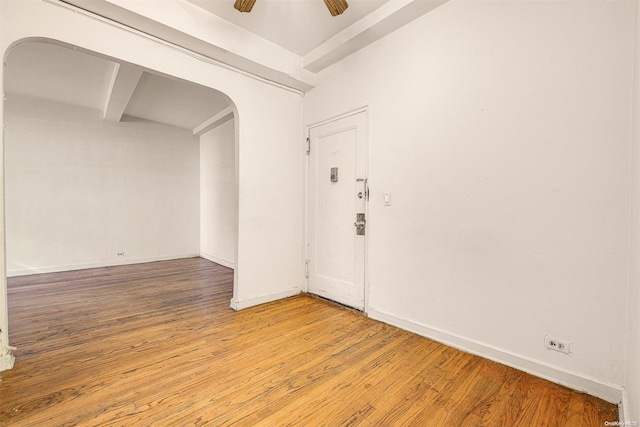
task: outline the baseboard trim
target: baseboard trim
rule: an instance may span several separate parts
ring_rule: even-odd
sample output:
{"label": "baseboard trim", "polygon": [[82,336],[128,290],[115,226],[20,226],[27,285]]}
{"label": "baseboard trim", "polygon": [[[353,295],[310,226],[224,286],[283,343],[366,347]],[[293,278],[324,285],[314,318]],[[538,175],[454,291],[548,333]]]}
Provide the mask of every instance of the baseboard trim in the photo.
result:
{"label": "baseboard trim", "polygon": [[14,365],[15,359],[15,357],[10,353],[0,356],[0,372],[12,369]]}
{"label": "baseboard trim", "polygon": [[237,311],[254,306],[286,298],[300,294],[301,290],[298,288],[294,288],[292,289],[286,290],[262,296],[254,298],[244,300],[240,300],[232,299],[230,305],[231,308]]}
{"label": "baseboard trim", "polygon": [[623,388],[613,385],[604,383],[528,357],[463,337],[432,327],[388,314],[368,306],[367,313],[370,318],[398,327],[455,348],[514,368],[561,385],[584,392],[603,399],[609,402],[619,404],[623,398]]}
{"label": "baseboard trim", "polygon": [[37,274],[58,272],[79,270],[93,268],[109,267],[114,266],[136,264],[160,261],[189,258],[200,257],[200,254],[194,254],[172,255],[168,256],[148,258],[136,258],[120,260],[113,260],[94,263],[78,264],[45,267],[39,268],[32,268],[17,270],[12,270],[7,272],[7,277],[13,277]]}
{"label": "baseboard trim", "polygon": [[235,262],[225,259],[217,257],[201,252],[199,256],[210,261],[229,268],[234,269],[235,269]]}

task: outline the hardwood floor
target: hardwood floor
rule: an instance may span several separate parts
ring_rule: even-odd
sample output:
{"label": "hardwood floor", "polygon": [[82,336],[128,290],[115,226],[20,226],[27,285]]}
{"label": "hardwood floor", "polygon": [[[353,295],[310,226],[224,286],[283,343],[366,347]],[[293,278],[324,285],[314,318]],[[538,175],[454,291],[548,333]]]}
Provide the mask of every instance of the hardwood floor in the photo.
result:
{"label": "hardwood floor", "polygon": [[11,343],[18,348],[15,369],[0,374],[0,425],[23,426],[198,426],[203,425],[272,426],[289,425],[312,426],[603,426],[605,421],[617,421],[615,405],[369,319],[357,313],[316,298],[300,296],[236,312],[228,308],[232,292],[233,271],[195,257],[191,259],[13,278],[9,280],[9,307]]}

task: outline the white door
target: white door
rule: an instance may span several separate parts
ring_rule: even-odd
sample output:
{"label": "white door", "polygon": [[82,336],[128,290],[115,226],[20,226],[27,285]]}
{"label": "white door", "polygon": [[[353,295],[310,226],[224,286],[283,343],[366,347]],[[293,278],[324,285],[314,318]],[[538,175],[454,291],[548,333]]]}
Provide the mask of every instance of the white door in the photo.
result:
{"label": "white door", "polygon": [[366,111],[310,128],[310,148],[308,168],[307,229],[307,256],[308,290],[312,293],[364,311],[365,281],[365,262],[366,212],[368,193],[366,177]]}

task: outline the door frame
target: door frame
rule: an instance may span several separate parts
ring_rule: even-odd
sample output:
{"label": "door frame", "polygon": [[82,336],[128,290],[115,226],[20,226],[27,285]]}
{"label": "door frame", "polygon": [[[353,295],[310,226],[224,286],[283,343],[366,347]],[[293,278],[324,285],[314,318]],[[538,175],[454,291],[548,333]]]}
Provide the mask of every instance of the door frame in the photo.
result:
{"label": "door frame", "polygon": [[[365,176],[369,190],[371,186],[370,173],[370,107],[368,104],[363,106],[335,116],[307,125],[305,131],[303,157],[304,155],[304,186],[303,209],[304,214],[303,223],[303,233],[304,239],[303,248],[302,273],[303,293],[309,293],[309,278],[307,274],[307,267],[306,262],[309,258],[308,247],[309,238],[308,234],[309,228],[309,187],[310,157],[307,153],[308,142],[310,138],[311,129],[333,122],[361,113],[365,113],[364,138],[364,154]],[[370,224],[371,219],[369,203],[369,199],[365,201],[366,231],[364,238],[364,296],[363,313],[368,313],[369,309],[368,303],[369,299],[369,238],[371,230]]]}

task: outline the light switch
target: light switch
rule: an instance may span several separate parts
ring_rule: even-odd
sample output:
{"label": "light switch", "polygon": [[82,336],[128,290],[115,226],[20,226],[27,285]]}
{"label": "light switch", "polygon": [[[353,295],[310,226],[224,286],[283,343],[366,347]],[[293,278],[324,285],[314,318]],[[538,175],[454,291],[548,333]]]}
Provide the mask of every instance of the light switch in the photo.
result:
{"label": "light switch", "polygon": [[384,206],[391,206],[391,196],[389,192],[385,192],[387,193],[384,193]]}
{"label": "light switch", "polygon": [[331,170],[330,177],[330,181],[333,183],[337,183],[338,181],[338,168],[336,167],[332,167]]}

